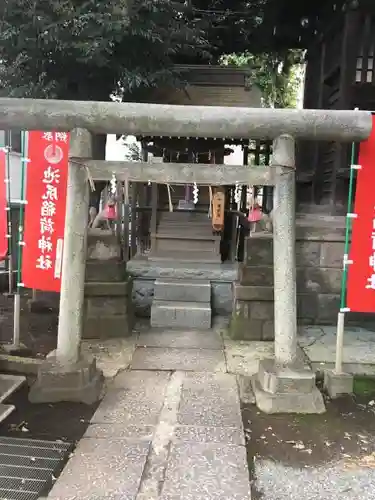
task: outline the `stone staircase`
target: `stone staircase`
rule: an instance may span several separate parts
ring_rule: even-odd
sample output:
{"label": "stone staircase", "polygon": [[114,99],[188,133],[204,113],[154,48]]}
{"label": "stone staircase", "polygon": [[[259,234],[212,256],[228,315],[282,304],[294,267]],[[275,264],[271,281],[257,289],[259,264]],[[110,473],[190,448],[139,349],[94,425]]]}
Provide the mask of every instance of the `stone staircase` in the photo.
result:
{"label": "stone staircase", "polygon": [[154,298],[151,310],[151,327],[200,329],[202,330],[211,328],[211,319],[212,315],[211,304],[211,285],[209,281],[203,280],[191,280],[183,279],[177,280],[160,278],[155,281],[154,294]]}
{"label": "stone staircase", "polygon": [[206,212],[200,212],[184,210],[178,210],[173,212],[165,212],[161,213],[156,232],[151,235],[152,241],[152,247],[148,258],[153,261],[164,260],[177,260],[181,262],[221,263],[220,248],[220,236],[213,234],[212,230],[211,221],[208,217]]}
{"label": "stone staircase", "polygon": [[21,375],[0,374],[0,423],[4,420],[16,409],[14,405],[4,403],[18,388],[26,382],[26,377]]}

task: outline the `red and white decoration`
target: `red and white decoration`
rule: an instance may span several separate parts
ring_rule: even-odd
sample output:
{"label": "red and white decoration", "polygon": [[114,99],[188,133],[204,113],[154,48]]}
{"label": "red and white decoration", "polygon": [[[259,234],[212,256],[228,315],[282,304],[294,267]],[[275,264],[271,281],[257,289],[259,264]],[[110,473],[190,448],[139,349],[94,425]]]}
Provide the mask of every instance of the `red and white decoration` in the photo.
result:
{"label": "red and white decoration", "polygon": [[22,262],[22,279],[24,287],[47,291],[60,291],[61,281],[62,257],[64,237],[68,168],[69,134],[64,132],[47,132],[33,131],[28,133],[28,163],[26,187],[26,201],[24,227],[24,242]]}
{"label": "red and white decoration", "polygon": [[7,181],[6,176],[6,153],[4,149],[0,149],[0,261],[5,260],[8,252],[8,240],[7,236],[8,228],[7,205],[6,184]]}
{"label": "red and white decoration", "polygon": [[367,141],[361,142],[358,162],[360,166],[358,172],[354,208],[354,218],[352,226],[351,245],[349,257],[348,275],[347,292],[347,307],[352,312],[366,312],[371,313],[375,312],[375,191],[374,187],[375,181],[375,116],[373,116],[373,126],[371,134]]}

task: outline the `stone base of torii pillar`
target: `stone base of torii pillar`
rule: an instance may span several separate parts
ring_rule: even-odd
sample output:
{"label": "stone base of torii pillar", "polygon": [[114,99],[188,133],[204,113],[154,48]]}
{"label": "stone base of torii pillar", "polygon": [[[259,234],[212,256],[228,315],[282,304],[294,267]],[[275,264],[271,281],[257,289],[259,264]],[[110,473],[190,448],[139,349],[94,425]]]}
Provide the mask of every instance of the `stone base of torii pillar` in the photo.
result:
{"label": "stone base of torii pillar", "polygon": [[286,134],[275,139],[273,147],[272,165],[286,167],[291,170],[280,176],[274,190],[273,228],[274,234],[274,297],[275,319],[275,360],[261,360],[258,373],[252,380],[252,386],[257,406],[261,410],[267,413],[323,413],[325,409],[323,398],[315,383],[315,375],[310,368],[304,366],[303,360],[297,358],[297,320],[296,287],[295,232],[295,150],[294,139]]}
{"label": "stone base of torii pillar", "polygon": [[[97,369],[95,359],[82,356],[80,348],[82,333],[82,328],[86,259],[87,233],[89,205],[89,189],[86,169],[69,161],[69,168],[67,192],[66,219],[64,237],[64,244],[57,344],[57,348],[39,368],[36,381],[32,386],[29,393],[29,401],[34,403],[68,401],[91,404],[100,399],[102,395],[104,380],[102,372]],[[87,159],[92,157],[91,152],[91,135],[87,130],[77,129],[71,132],[70,157]]]}

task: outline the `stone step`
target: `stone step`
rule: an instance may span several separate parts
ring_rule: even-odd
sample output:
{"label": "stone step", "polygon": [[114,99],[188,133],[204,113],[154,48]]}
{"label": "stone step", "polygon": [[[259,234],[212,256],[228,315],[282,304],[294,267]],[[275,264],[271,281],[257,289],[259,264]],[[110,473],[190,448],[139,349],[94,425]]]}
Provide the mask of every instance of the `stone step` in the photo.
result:
{"label": "stone step", "polygon": [[157,231],[161,233],[166,232],[182,232],[188,231],[192,234],[212,234],[212,227],[211,223],[198,223],[200,224],[192,223],[162,223],[157,226]]}
{"label": "stone step", "polygon": [[22,385],[26,382],[26,377],[22,375],[16,375],[0,374],[0,423],[6,419],[16,408],[12,405],[9,405],[2,403],[6,400]]}
{"label": "stone step", "polygon": [[207,213],[201,213],[197,214],[193,212],[185,211],[175,212],[170,215],[163,215],[160,217],[159,222],[168,223],[188,223],[193,224],[210,223],[210,219]]}
{"label": "stone step", "polygon": [[201,239],[193,238],[184,238],[172,236],[168,237],[161,237],[156,235],[153,246],[154,252],[160,254],[165,251],[183,252],[188,249],[192,252],[211,253],[218,256],[220,252],[220,240]]}
{"label": "stone step", "polygon": [[211,285],[209,281],[203,280],[187,280],[159,279],[155,281],[154,296],[154,300],[159,301],[174,301],[189,302],[210,303],[211,299]]}
{"label": "stone step", "polygon": [[0,403],[2,403],[22,385],[26,382],[26,376],[16,375],[0,374]]}
{"label": "stone step", "polygon": [[148,260],[156,262],[161,261],[175,262],[176,261],[184,263],[221,263],[221,255],[213,252],[205,251],[206,252],[198,251],[178,251],[168,250],[158,251],[152,250],[148,256]]}
{"label": "stone step", "polygon": [[206,240],[214,242],[216,241],[220,241],[221,239],[220,235],[213,234],[212,228],[202,231],[195,231],[190,229],[180,228],[173,229],[169,228],[158,228],[156,233],[152,234],[152,236],[162,239],[171,239],[188,240],[192,240],[205,241]]}
{"label": "stone step", "polygon": [[2,422],[16,409],[14,405],[6,405],[2,403],[0,403],[0,423]]}
{"label": "stone step", "polygon": [[151,309],[151,326],[153,327],[198,329],[202,330],[211,328],[211,308],[210,303],[186,302],[167,302],[154,300]]}

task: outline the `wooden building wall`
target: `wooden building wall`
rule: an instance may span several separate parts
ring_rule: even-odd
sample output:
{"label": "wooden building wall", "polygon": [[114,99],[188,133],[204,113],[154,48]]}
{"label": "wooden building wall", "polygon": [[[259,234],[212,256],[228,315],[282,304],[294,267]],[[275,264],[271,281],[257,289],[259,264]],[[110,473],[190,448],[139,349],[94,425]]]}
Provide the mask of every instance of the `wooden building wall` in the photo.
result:
{"label": "wooden building wall", "polygon": [[[375,40],[375,1],[373,6],[359,7],[355,10],[349,9],[334,13],[327,13],[320,23],[320,30],[316,35],[314,44],[309,48],[305,87],[304,104],[306,108],[327,109],[375,109],[375,67],[374,62]],[[297,184],[298,202],[305,204],[316,204],[324,206],[329,213],[341,213],[345,211],[347,199],[351,145],[344,145],[336,143],[299,143],[298,148],[298,165]]]}

